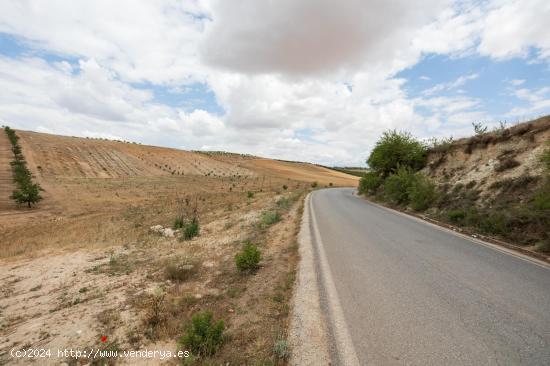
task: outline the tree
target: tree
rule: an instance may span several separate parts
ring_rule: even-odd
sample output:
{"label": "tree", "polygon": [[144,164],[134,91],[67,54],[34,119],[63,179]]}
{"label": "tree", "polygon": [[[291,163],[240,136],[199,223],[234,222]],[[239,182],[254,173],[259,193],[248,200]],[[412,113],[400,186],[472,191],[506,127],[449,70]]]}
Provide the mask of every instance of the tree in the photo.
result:
{"label": "tree", "polygon": [[40,201],[42,197],[39,192],[43,190],[38,183],[32,183],[31,181],[27,181],[23,183],[25,184],[20,184],[18,189],[13,191],[11,198],[20,204],[26,203],[29,208],[30,208],[32,204],[35,204]]}
{"label": "tree", "polygon": [[426,162],[427,152],[426,147],[409,133],[405,132],[399,132],[395,130],[391,130],[383,133],[382,137],[376,144],[367,161],[367,163],[372,170],[380,175],[384,178],[397,171],[398,167],[407,168],[416,171],[424,167]]}

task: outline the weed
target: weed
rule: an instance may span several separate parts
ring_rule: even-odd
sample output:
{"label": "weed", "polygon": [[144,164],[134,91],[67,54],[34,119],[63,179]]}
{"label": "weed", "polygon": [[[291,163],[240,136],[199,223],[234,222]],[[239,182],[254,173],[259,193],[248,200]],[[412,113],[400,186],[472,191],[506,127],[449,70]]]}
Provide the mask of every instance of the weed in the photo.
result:
{"label": "weed", "polygon": [[277,200],[276,204],[278,208],[283,209],[287,209],[290,207],[290,203],[289,199],[285,197],[281,197],[281,198]]}
{"label": "weed", "polygon": [[199,235],[200,228],[198,219],[194,216],[193,218],[190,222],[185,224],[183,231],[183,239],[186,240],[190,240],[198,235]]}
{"label": "weed", "polygon": [[186,261],[182,263],[170,263],[166,265],[165,270],[165,278],[177,282],[183,282],[195,275],[198,271],[196,264],[187,263]]}
{"label": "weed", "polygon": [[260,227],[262,228],[266,228],[271,225],[280,221],[281,220],[281,216],[279,212],[275,211],[271,210],[273,211],[265,211],[261,214],[260,221]]}
{"label": "weed", "polygon": [[287,360],[290,355],[290,349],[287,341],[282,339],[276,341],[273,348],[273,352],[276,358],[280,360]]}

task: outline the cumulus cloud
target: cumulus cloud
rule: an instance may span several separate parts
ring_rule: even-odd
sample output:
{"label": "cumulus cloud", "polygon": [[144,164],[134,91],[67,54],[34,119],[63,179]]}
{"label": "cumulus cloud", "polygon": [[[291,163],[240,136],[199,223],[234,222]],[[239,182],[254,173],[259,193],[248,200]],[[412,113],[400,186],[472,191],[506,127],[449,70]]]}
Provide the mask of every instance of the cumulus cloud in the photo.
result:
{"label": "cumulus cloud", "polygon": [[[388,128],[408,130],[420,136],[467,133],[471,121],[489,118],[480,100],[465,96],[441,97],[439,93],[452,90],[458,93],[461,86],[480,75],[472,73],[434,87],[417,99],[406,94],[405,80],[396,77],[397,72],[413,66],[426,54],[440,54],[461,57],[476,52],[496,58],[525,56],[529,47],[536,47],[538,59],[545,59],[550,47],[542,19],[547,18],[549,7],[542,2],[495,2],[422,0],[415,2],[400,0],[344,0],[336,2],[327,0],[252,0],[140,1],[134,0],[81,2],[54,0],[46,2],[29,0],[24,2],[1,2],[0,31],[13,35],[27,46],[22,57],[0,57],[0,88],[6,92],[0,94],[0,116],[15,127],[72,135],[108,136],[179,148],[228,150],[286,159],[295,159],[328,164],[361,164],[381,132]],[[210,113],[201,105],[186,105],[185,109],[164,104],[155,97],[153,88],[160,87],[172,93],[188,93],[195,82],[212,92],[224,112],[220,115]],[[531,90],[538,99],[524,99],[527,109],[543,110],[548,97],[547,91]],[[520,86],[519,81],[511,81],[512,87]],[[509,113],[516,114],[525,111],[517,109]]]}
{"label": "cumulus cloud", "polygon": [[548,19],[550,19],[550,2],[543,0],[526,0],[504,1],[500,0],[493,3],[492,8],[485,18],[481,39],[478,49],[480,53],[498,59],[502,59],[514,57],[528,57],[530,47],[534,47],[538,58],[550,61],[550,33],[548,29]]}
{"label": "cumulus cloud", "polygon": [[202,49],[204,59],[211,64],[242,73],[277,73],[295,75],[305,75],[329,73],[343,69],[355,69],[366,64],[372,67],[391,66],[407,61],[401,60],[410,42],[410,34],[434,17],[446,6],[446,1],[423,0],[414,2],[397,0],[390,1],[380,0],[367,1],[357,0],[345,0],[336,2],[328,0],[283,0],[275,2],[267,1],[246,0],[237,2],[215,1],[211,9],[214,21],[207,26],[205,42]]}
{"label": "cumulus cloud", "polygon": [[0,32],[18,35],[24,39],[29,46],[72,57],[91,58],[112,70],[126,81],[149,81],[159,83],[181,83],[202,80],[205,71],[197,59],[197,44],[201,40],[206,8],[197,1],[142,1],[124,0],[118,1],[100,0],[88,2],[53,0],[48,2],[40,1],[2,1],[0,16]]}

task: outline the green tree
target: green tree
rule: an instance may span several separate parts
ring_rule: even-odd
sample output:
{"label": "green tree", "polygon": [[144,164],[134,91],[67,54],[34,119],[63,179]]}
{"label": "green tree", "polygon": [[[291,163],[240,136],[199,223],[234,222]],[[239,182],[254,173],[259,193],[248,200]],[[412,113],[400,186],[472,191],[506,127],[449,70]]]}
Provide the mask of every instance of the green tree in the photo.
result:
{"label": "green tree", "polygon": [[39,191],[43,191],[39,184],[33,183],[29,180],[19,184],[18,188],[12,192],[11,198],[17,202],[17,203],[22,204],[26,203],[29,208],[34,204],[38,203],[42,198]]}
{"label": "green tree", "polygon": [[384,178],[397,171],[398,167],[404,167],[416,171],[424,167],[426,162],[427,152],[426,147],[409,133],[405,132],[399,132],[395,130],[391,130],[383,133],[382,137],[377,142],[367,161],[371,169],[376,172]]}

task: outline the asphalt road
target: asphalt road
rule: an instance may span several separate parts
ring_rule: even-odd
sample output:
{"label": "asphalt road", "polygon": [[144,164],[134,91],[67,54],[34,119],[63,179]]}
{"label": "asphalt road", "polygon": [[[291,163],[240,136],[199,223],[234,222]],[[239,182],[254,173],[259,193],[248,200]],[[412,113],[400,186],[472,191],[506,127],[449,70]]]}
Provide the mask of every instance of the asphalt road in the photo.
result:
{"label": "asphalt road", "polygon": [[353,189],[327,189],[314,192],[311,197],[311,208],[321,240],[344,317],[348,332],[361,365],[550,365],[550,269],[482,245],[419,221],[379,207],[353,195]]}

